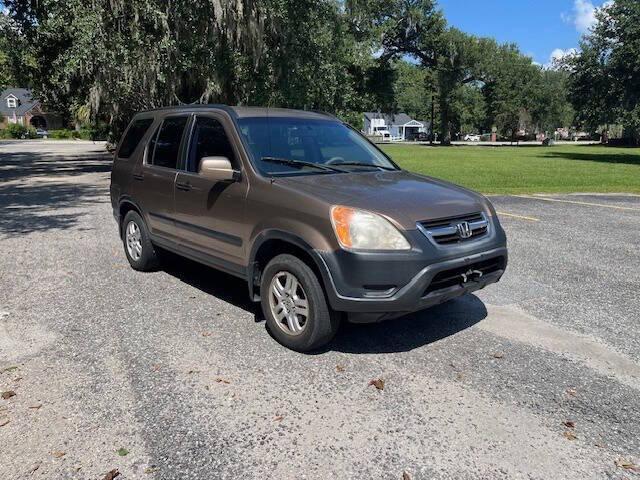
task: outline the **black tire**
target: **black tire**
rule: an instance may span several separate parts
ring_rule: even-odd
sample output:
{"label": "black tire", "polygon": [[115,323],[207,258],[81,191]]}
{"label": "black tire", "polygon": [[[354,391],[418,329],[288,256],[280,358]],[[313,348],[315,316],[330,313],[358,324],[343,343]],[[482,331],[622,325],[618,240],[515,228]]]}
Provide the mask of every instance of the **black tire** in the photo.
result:
{"label": "black tire", "polygon": [[[337,332],[340,322],[340,315],[329,307],[322,285],[313,270],[299,258],[289,254],[283,254],[275,257],[268,263],[262,275],[261,284],[261,302],[268,329],[275,339],[284,346],[295,351],[306,352],[320,348],[330,342]],[[308,305],[308,314],[302,331],[296,335],[288,333],[279,323],[272,312],[270,301],[272,295],[271,286],[274,277],[283,273],[290,273],[297,279],[305,294]],[[273,296],[273,302],[277,301]]]}
{"label": "black tire", "polygon": [[[151,241],[146,225],[141,216],[135,211],[129,211],[124,217],[122,225],[122,240],[126,256],[132,268],[139,271],[153,271],[158,269],[160,262],[155,248]],[[131,254],[127,245],[127,230],[132,222],[136,225],[140,234],[140,238],[141,252],[138,258],[134,258]]]}

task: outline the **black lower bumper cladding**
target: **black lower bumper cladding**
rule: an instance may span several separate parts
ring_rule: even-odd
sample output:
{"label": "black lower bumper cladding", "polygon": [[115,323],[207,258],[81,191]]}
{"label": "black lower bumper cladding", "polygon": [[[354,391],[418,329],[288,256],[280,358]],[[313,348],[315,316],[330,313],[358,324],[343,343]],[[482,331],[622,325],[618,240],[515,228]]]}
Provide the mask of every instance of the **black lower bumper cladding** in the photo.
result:
{"label": "black lower bumper cladding", "polygon": [[351,313],[350,318],[354,321],[373,322],[397,317],[442,303],[470,292],[479,290],[490,284],[498,282],[504,273],[508,259],[506,248],[498,248],[472,255],[432,264],[419,271],[406,285],[389,292],[387,297],[369,298],[365,296],[357,297],[340,295],[333,284],[328,290],[329,299],[334,309]]}

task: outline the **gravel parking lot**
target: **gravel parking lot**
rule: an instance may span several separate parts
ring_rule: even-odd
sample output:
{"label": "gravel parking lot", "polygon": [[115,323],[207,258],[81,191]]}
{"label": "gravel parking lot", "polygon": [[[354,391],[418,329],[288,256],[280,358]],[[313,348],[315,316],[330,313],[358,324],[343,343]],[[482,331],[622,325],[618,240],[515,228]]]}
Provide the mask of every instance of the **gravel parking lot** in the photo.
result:
{"label": "gravel parking lot", "polygon": [[[502,282],[483,291],[409,317],[377,325],[345,325],[328,349],[310,356],[282,349],[267,333],[258,308],[249,302],[241,281],[179,258],[170,258],[163,271],[146,274],[130,270],[119,241],[108,198],[110,162],[102,145],[86,142],[18,141],[0,143],[0,393],[0,478],[100,479],[116,468],[120,479],[188,479],[249,478],[272,479],[491,479],[632,479],[640,475],[640,294],[640,196],[625,195],[506,196],[492,198],[510,238],[510,266]],[[384,379],[383,391],[368,384],[372,379]]]}

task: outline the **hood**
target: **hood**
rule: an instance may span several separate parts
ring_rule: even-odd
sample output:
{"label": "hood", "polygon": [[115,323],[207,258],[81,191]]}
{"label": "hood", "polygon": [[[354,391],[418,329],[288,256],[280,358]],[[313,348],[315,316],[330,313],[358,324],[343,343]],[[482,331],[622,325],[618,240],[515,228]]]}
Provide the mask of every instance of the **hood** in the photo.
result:
{"label": "hood", "polygon": [[481,195],[441,180],[401,171],[387,171],[344,174],[311,175],[295,177],[278,178],[277,183],[320,199],[331,205],[343,205],[379,213],[393,220],[405,229],[413,229],[418,221],[454,216],[486,211],[485,201]]}

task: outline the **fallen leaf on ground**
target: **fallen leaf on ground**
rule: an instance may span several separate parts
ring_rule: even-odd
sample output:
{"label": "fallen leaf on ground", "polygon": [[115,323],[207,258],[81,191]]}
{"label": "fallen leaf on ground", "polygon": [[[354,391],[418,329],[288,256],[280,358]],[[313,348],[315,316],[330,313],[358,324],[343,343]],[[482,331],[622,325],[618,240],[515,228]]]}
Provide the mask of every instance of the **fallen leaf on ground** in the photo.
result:
{"label": "fallen leaf on ground", "polygon": [[54,451],[53,450],[52,455],[57,458],[61,458],[65,456],[66,454],[66,452],[60,451]]}
{"label": "fallen leaf on ground", "polygon": [[41,462],[38,462],[33,465],[29,471],[30,474],[32,474],[40,468],[41,464]]}
{"label": "fallen leaf on ground", "polygon": [[640,468],[632,462],[624,459],[618,459],[615,461],[615,465],[620,468],[633,471],[640,471]]}
{"label": "fallen leaf on ground", "polygon": [[384,380],[382,379],[374,379],[370,381],[368,385],[370,386],[373,385],[378,390],[384,390]]}
{"label": "fallen leaf on ground", "polygon": [[572,428],[571,429],[575,428],[575,422],[571,421],[566,421],[562,423],[564,424],[563,425],[568,428]]}
{"label": "fallen leaf on ground", "polygon": [[502,352],[496,352],[492,353],[492,356],[497,359],[501,359],[504,358],[504,353]]}
{"label": "fallen leaf on ground", "polygon": [[204,337],[208,337],[212,335],[212,333],[210,332],[203,332],[202,335]]}
{"label": "fallen leaf on ground", "polygon": [[15,371],[16,370],[20,367],[17,366],[11,366],[4,368],[2,371],[2,373]]}
{"label": "fallen leaf on ground", "polygon": [[144,473],[149,474],[154,473],[158,471],[158,468],[154,466],[149,467],[145,468]]}
{"label": "fallen leaf on ground", "polygon": [[566,394],[573,397],[576,396],[577,392],[576,389],[570,388],[566,390]]}
{"label": "fallen leaf on ground", "polygon": [[35,409],[36,410],[41,408],[42,406],[42,404],[37,404],[35,405],[30,406],[27,408],[31,409]]}
{"label": "fallen leaf on ground", "polygon": [[154,364],[153,366],[152,364],[152,370],[154,371],[158,371],[161,367],[162,366],[158,364]]}
{"label": "fallen leaf on ground", "polygon": [[14,397],[17,394],[13,391],[6,391],[2,393],[2,399],[7,400],[10,398]]}
{"label": "fallen leaf on ground", "polygon": [[282,421],[284,419],[284,415],[276,415],[274,419],[274,421]]}
{"label": "fallen leaf on ground", "polygon": [[458,373],[456,374],[456,378],[458,381],[462,381],[464,379],[464,375],[462,373]]}
{"label": "fallen leaf on ground", "polygon": [[405,471],[404,471],[402,475],[402,480],[411,480],[411,477],[409,473]]}
{"label": "fallen leaf on ground", "polygon": [[120,456],[125,456],[129,454],[129,451],[125,448],[121,447],[115,452]]}
{"label": "fallen leaf on ground", "polygon": [[120,474],[118,470],[119,469],[114,469],[109,472],[103,477],[103,480],[112,480],[119,476]]}
{"label": "fallen leaf on ground", "polygon": [[220,377],[218,377],[214,380],[218,383],[228,384],[232,383],[230,381]]}
{"label": "fallen leaf on ground", "polygon": [[4,420],[0,420],[0,427],[2,427],[8,424],[9,422],[10,424],[10,420],[8,419]]}
{"label": "fallen leaf on ground", "polygon": [[345,371],[345,367],[341,365],[337,365],[336,367],[336,371],[339,372],[343,372]]}
{"label": "fallen leaf on ground", "polygon": [[563,433],[563,436],[569,440],[576,440],[577,438],[577,436],[571,431],[568,430]]}

